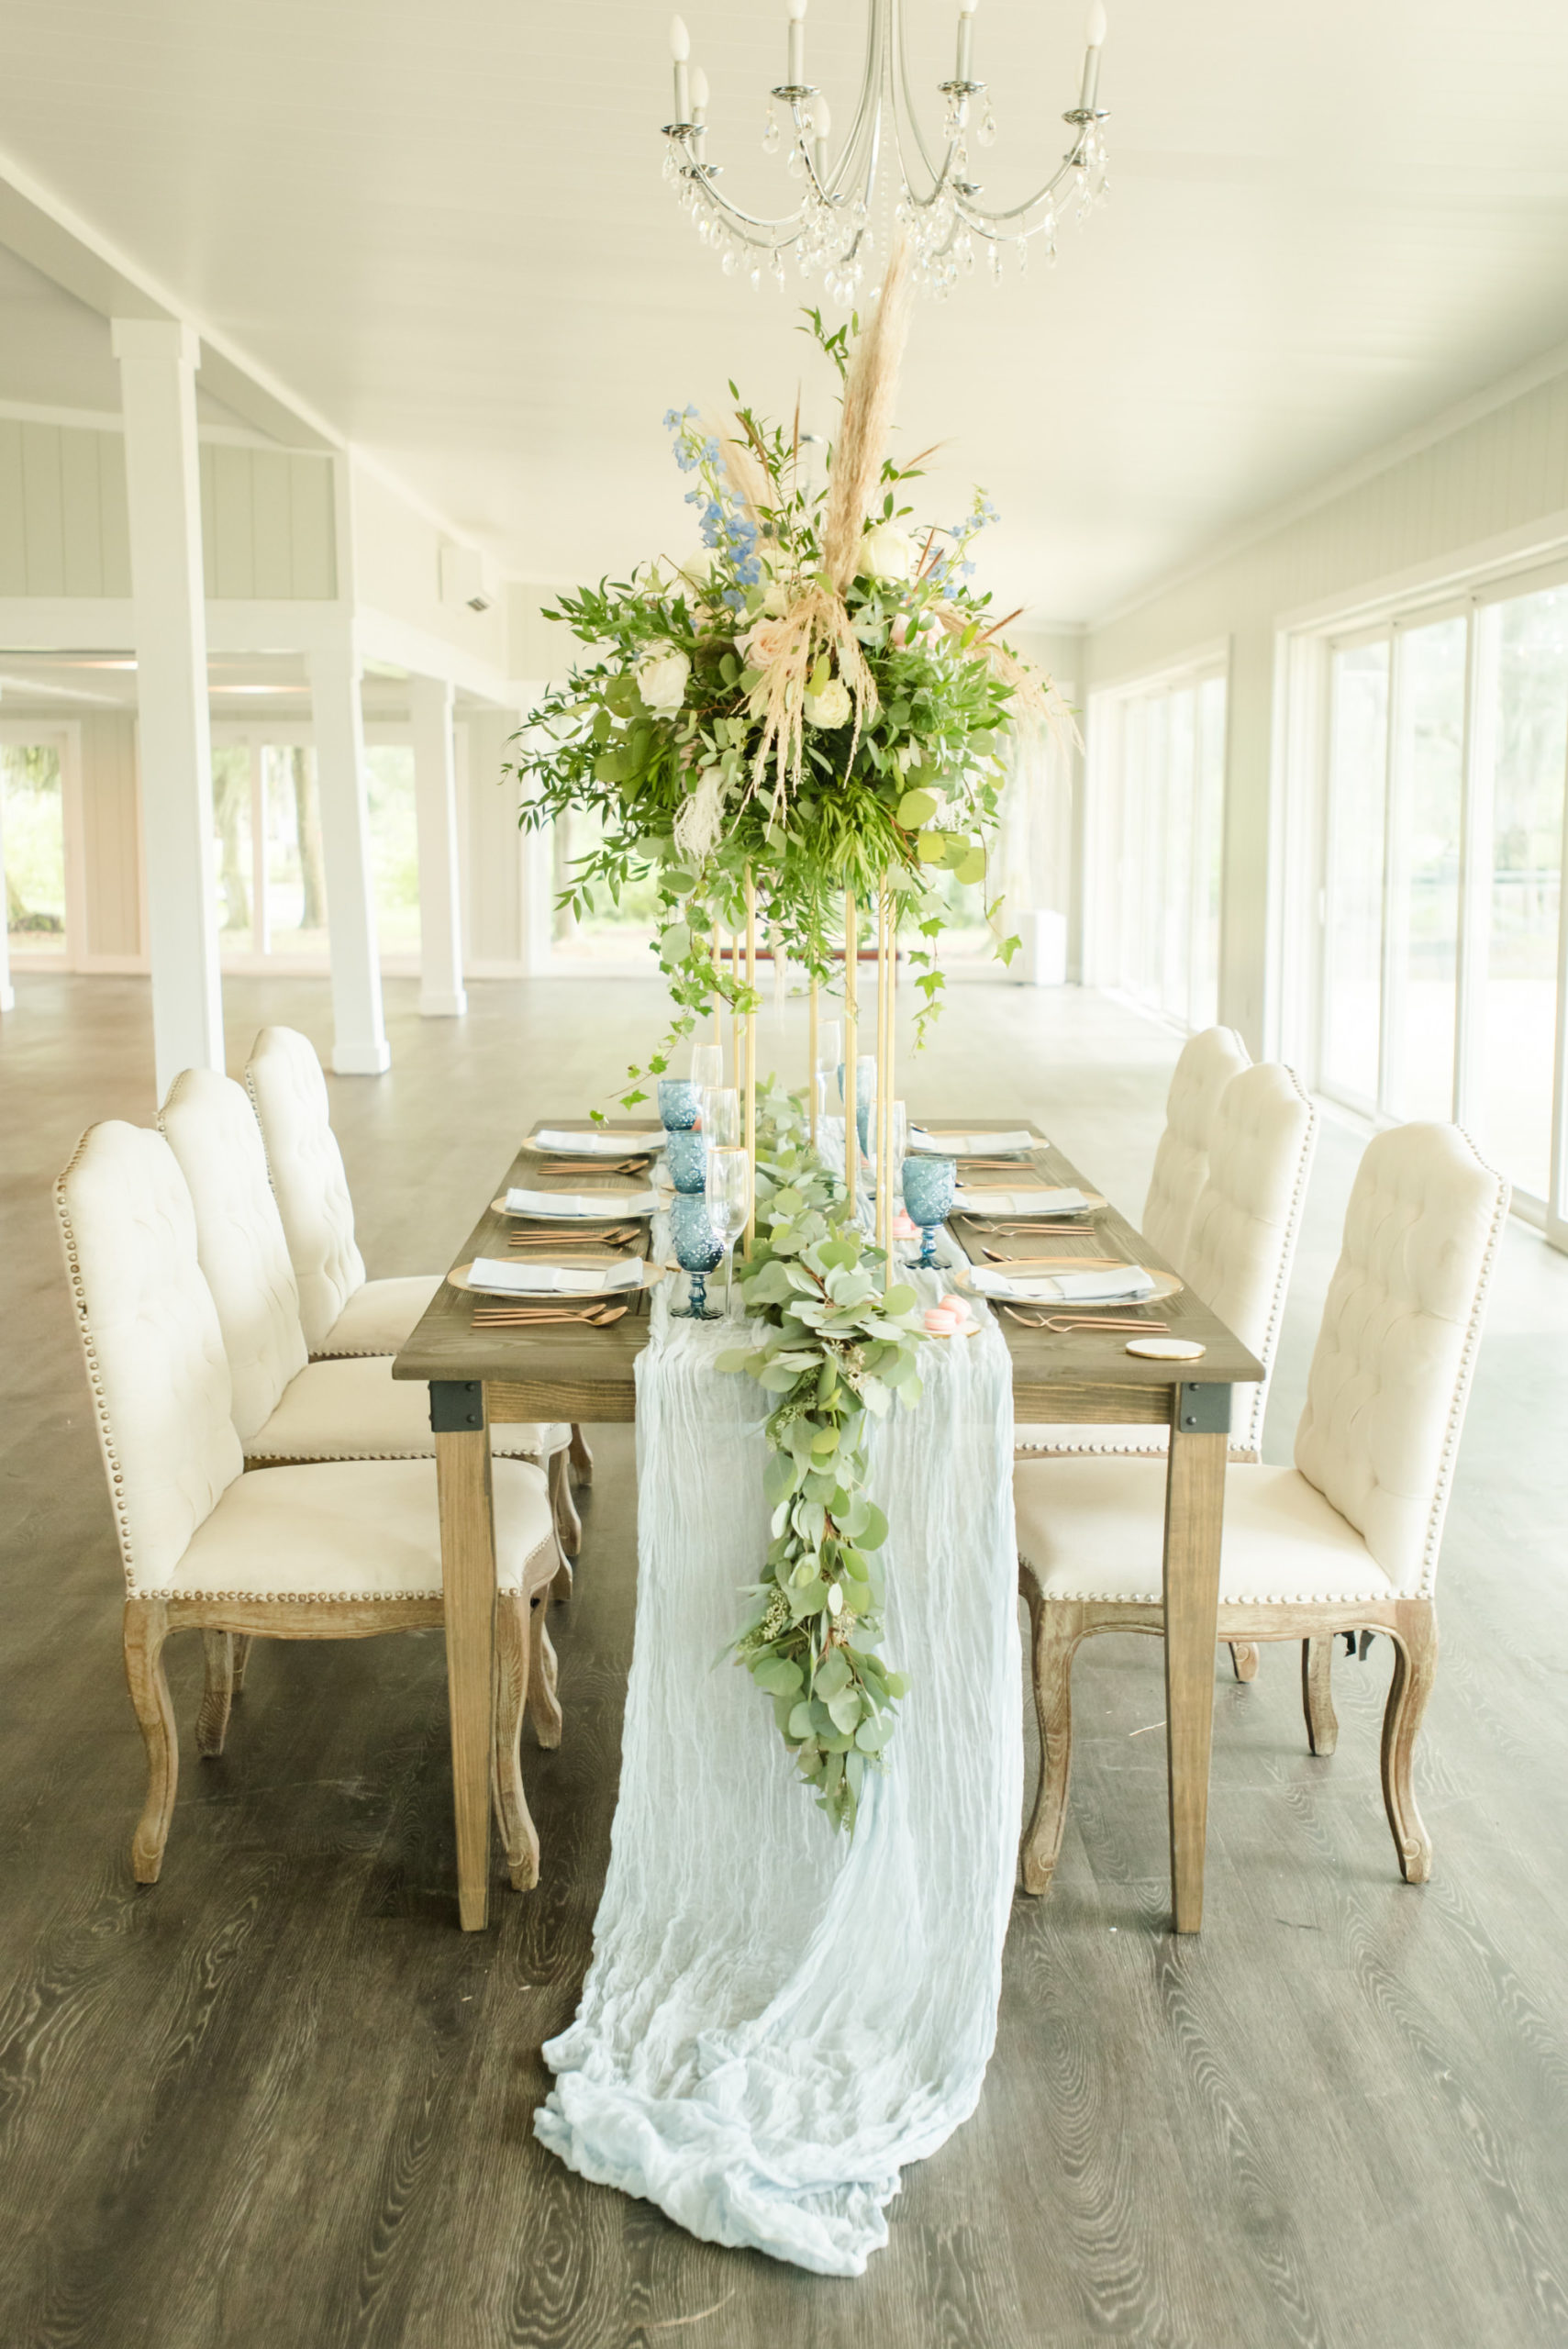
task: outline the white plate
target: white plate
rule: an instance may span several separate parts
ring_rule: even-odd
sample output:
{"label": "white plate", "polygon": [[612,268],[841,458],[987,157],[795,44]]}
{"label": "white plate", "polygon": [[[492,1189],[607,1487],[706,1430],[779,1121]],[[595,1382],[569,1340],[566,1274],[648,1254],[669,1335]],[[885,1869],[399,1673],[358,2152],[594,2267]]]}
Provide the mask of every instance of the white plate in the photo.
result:
{"label": "white plate", "polygon": [[622,1301],[655,1286],[663,1276],[664,1267],[643,1259],[640,1282],[618,1288],[572,1292],[505,1287],[476,1286],[471,1279],[472,1263],[453,1267],[446,1276],[448,1283],[461,1292],[512,1302],[542,1303],[573,1308]]}
{"label": "white plate", "polygon": [[[645,1219],[658,1208],[658,1196],[652,1189],[628,1193],[534,1193],[520,1186],[515,1191],[491,1202],[492,1212],[519,1219],[552,1221],[591,1221],[621,1222]],[[533,1202],[527,1206],[511,1206],[507,1200],[514,1196]]]}
{"label": "white plate", "polygon": [[[1006,1189],[999,1186],[973,1186],[956,1190],[952,1212],[984,1221],[1063,1220],[1081,1217],[1106,1207],[1104,1197],[1065,1186]],[[1073,1205],[1053,1204],[1064,1199],[1073,1200]],[[1027,1204],[1014,1206],[1015,1200]]]}
{"label": "white plate", "polygon": [[526,1152],[616,1160],[629,1156],[650,1155],[662,1141],[663,1129],[655,1128],[617,1133],[595,1130],[579,1134],[563,1130],[543,1130],[527,1139],[522,1146]]}
{"label": "white plate", "polygon": [[1134,1339],[1127,1343],[1125,1350],[1129,1354],[1157,1361],[1189,1362],[1202,1357],[1206,1352],[1205,1345],[1194,1341],[1153,1336],[1146,1339]]}
{"label": "white plate", "polygon": [[[1065,1298],[985,1297],[993,1308],[1004,1303],[1023,1305],[1054,1314],[1070,1314],[1079,1310],[1118,1308],[1126,1310],[1163,1300],[1181,1292],[1184,1285],[1175,1275],[1151,1269],[1151,1289],[1136,1296],[1101,1298],[1078,1297]],[[967,1264],[951,1269],[955,1287],[980,1296],[985,1294],[973,1285],[972,1275],[976,1268]],[[1017,1267],[1009,1267],[1006,1276],[1011,1279],[1029,1279],[1029,1275]],[[1055,1278],[1055,1268],[1041,1267],[1040,1278]]]}

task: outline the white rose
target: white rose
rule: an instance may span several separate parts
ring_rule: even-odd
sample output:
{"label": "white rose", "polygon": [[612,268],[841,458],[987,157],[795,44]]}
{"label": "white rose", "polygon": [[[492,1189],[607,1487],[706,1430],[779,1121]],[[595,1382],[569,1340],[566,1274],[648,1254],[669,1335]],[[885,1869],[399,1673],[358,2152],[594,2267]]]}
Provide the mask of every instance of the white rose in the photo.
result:
{"label": "white rose", "polygon": [[684,706],[691,665],[686,656],[671,647],[656,648],[638,662],[633,672],[639,695],[649,710],[666,714],[678,712]]}
{"label": "white rose", "polygon": [[827,729],[838,729],[849,721],[852,707],[850,693],[840,678],[830,678],[819,695],[806,694],[804,700],[804,714],[809,724]]}
{"label": "white rose", "polygon": [[874,580],[891,582],[906,580],[910,575],[914,552],[912,542],[905,533],[889,522],[878,523],[863,539],[859,552],[859,570],[862,574]]}

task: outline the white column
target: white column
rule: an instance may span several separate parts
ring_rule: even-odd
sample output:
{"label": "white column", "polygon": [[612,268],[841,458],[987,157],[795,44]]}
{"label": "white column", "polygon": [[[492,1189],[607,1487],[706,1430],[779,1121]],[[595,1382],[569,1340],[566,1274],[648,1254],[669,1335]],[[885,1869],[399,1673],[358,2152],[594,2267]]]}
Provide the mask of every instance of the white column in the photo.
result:
{"label": "white column", "polygon": [[195,331],[176,321],[118,317],[112,324],[113,348],[120,367],[140,735],[141,795],[157,1093],[160,1100],[183,1068],[225,1066],[216,907],[211,869],[212,786],[195,383],[200,344]]}
{"label": "white column", "polygon": [[5,879],[6,874],[3,818],[3,805],[0,805],[0,1014],[15,1008],[15,994],[10,975],[8,944],[8,923],[6,918],[6,898]]}
{"label": "white column", "polygon": [[421,946],[420,1013],[425,1016],[457,1016],[467,1010],[463,983],[452,717],[452,687],[444,680],[413,676],[410,686],[419,881]]}
{"label": "white column", "polygon": [[339,640],[308,655],[322,827],[335,1030],[333,1067],[337,1074],[381,1074],[391,1065],[385,1034],[369,854],[359,657],[351,629],[346,624]]}

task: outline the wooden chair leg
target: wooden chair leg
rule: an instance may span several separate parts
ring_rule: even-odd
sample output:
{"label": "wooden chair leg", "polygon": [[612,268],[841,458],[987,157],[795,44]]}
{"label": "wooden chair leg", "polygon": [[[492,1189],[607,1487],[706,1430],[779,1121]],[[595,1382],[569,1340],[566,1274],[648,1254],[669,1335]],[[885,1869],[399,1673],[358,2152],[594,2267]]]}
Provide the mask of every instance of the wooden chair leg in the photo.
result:
{"label": "wooden chair leg", "polygon": [[204,1631],[205,1665],[205,1687],[196,1724],[195,1737],[198,1753],[209,1758],[221,1755],[228,1723],[233,1692],[235,1665],[233,1635],[224,1631]]}
{"label": "wooden chair leg", "polygon": [[550,1454],[548,1470],[549,1489],[557,1535],[563,1552],[569,1556],[575,1557],[581,1546],[582,1526],[572,1495],[569,1468],[570,1455],[569,1449]]}
{"label": "wooden chair leg", "polygon": [[527,1598],[510,1593],[498,1598],[495,1621],[495,1693],[492,1765],[492,1796],[497,1825],[514,1887],[525,1891],[539,1882],[539,1841],[528,1807],[521,1776],[519,1741],[529,1675],[531,1625],[539,1621]]}
{"label": "wooden chair leg", "polygon": [[1401,1604],[1399,1627],[1393,1634],[1395,1663],[1383,1726],[1381,1765],[1385,1808],[1405,1882],[1426,1883],[1431,1873],[1432,1845],[1416,1803],[1413,1787],[1413,1759],[1416,1742],[1435,1676],[1438,1631],[1430,1601],[1418,1600]]}
{"label": "wooden chair leg", "polygon": [[1071,1766],[1071,1667],[1081,1631],[1078,1608],[1066,1602],[1053,1606],[1045,1600],[1031,1573],[1020,1568],[1020,1586],[1030,1613],[1032,1679],[1040,1745],[1040,1766],[1035,1806],[1023,1840],[1022,1871],[1025,1891],[1040,1896],[1049,1888],[1059,1855],[1063,1831]]}
{"label": "wooden chair leg", "polygon": [[1321,1758],[1333,1754],[1337,1744],[1338,1724],[1331,1694],[1332,1636],[1318,1636],[1302,1641],[1302,1688],[1304,1710],[1311,1753]]}
{"label": "wooden chair leg", "polygon": [[572,1467],[575,1472],[579,1482],[584,1486],[592,1485],[594,1467],[594,1455],[580,1425],[573,1423],[571,1429],[571,1440],[568,1456]]}
{"label": "wooden chair leg", "polygon": [[233,1634],[233,1662],[231,1680],[232,1696],[238,1698],[243,1692],[247,1667],[254,1634]]}
{"label": "wooden chair leg", "polygon": [[1255,1642],[1230,1642],[1229,1649],[1235,1677],[1239,1682],[1249,1683],[1255,1680],[1259,1667],[1259,1648]]}
{"label": "wooden chair leg", "polygon": [[529,1648],[527,1708],[539,1746],[552,1750],[560,1745],[563,1729],[563,1717],[557,1692],[558,1664],[546,1622],[542,1594],[534,1598]]}
{"label": "wooden chair leg", "polygon": [[177,1787],[178,1762],[174,1719],[161,1654],[167,1632],[167,1611],[162,1600],[132,1598],[126,1602],[123,1634],[128,1686],[148,1754],[149,1781],[146,1803],[132,1841],[133,1873],[138,1883],[155,1883],[159,1877]]}

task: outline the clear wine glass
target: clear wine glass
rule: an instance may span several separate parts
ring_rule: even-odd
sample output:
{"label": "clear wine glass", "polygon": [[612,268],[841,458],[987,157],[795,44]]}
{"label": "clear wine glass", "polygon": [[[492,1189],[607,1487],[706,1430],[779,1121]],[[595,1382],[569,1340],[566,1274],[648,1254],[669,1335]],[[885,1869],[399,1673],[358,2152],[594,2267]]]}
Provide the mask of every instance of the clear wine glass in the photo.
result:
{"label": "clear wine glass", "polygon": [[693,1046],[689,1082],[698,1110],[698,1124],[703,1124],[703,1113],[708,1090],[723,1085],[724,1063],[723,1047],[718,1044],[706,1043]]}
{"label": "clear wine glass", "polygon": [[706,1206],[714,1234],[722,1246],[726,1269],[726,1315],[732,1311],[734,1244],[745,1227],[751,1205],[751,1167],[750,1155],[741,1146],[709,1146],[706,1161]]}
{"label": "clear wine glass", "polygon": [[704,1130],[710,1146],[718,1149],[740,1147],[742,1141],[740,1096],[736,1088],[716,1087],[706,1093]]}

